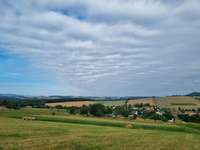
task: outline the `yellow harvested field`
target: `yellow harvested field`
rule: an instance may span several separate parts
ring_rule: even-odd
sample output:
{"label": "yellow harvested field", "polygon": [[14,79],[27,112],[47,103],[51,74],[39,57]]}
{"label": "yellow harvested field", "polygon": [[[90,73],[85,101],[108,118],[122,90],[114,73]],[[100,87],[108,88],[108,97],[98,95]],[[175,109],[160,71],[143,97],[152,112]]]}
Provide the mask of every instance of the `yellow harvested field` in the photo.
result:
{"label": "yellow harvested field", "polygon": [[[186,108],[199,108],[200,106],[200,101],[193,98],[194,97],[184,96],[166,96],[168,97],[150,98],[138,99],[128,100],[127,103],[129,105],[141,104],[147,104],[147,103],[151,105],[152,106],[157,105],[162,107],[171,108],[179,108],[177,107]],[[60,105],[64,107],[72,107],[70,106],[80,107],[84,105],[88,105],[96,103],[102,103],[102,104],[110,106],[113,105],[118,106],[119,101],[92,101],[88,100],[86,101],[76,101],[62,102],[50,103],[46,103],[46,105],[50,107],[54,107]],[[122,105],[126,102],[120,101],[120,105]],[[108,104],[109,102],[109,105]]]}
{"label": "yellow harvested field", "polygon": [[133,105],[138,104],[142,104],[140,103],[145,104],[156,105],[156,100],[153,98],[145,98],[143,99],[138,99],[132,100],[128,100],[127,104]]}
{"label": "yellow harvested field", "polygon": [[88,105],[96,103],[96,101],[71,101],[69,102],[62,102],[50,103],[46,103],[46,105],[50,107],[54,107],[60,105],[64,107],[70,107],[75,106],[76,107],[80,107],[84,105]]}

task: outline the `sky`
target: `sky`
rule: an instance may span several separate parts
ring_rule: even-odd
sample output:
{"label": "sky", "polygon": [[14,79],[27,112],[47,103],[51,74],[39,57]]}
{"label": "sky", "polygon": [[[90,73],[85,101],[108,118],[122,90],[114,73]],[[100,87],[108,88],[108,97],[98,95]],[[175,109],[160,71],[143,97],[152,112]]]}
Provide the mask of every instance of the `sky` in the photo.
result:
{"label": "sky", "polygon": [[58,95],[91,96],[157,96],[177,94],[186,94],[193,91],[200,91],[200,0],[0,0],[0,93],[8,93],[28,95]]}

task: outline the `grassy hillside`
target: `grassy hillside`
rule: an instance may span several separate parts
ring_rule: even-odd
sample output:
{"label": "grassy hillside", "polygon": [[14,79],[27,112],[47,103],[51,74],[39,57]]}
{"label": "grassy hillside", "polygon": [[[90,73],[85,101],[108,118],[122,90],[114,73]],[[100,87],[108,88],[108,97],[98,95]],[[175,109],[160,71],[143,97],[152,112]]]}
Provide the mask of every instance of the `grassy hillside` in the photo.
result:
{"label": "grassy hillside", "polygon": [[[57,111],[57,116],[51,116],[51,109],[30,109],[14,110],[2,109],[0,112],[0,149],[14,149],[18,150],[29,149],[37,150],[39,149],[43,150],[50,149],[60,150],[64,149],[71,150],[102,150],[114,150],[151,149],[159,150],[162,149],[181,149],[194,150],[200,148],[200,125],[198,124],[181,123],[173,125],[159,122],[153,123],[147,120],[142,122],[138,121],[130,121],[122,119],[117,120],[102,118],[84,117],[67,115],[66,111]],[[25,121],[20,118],[24,116],[35,116],[37,120],[31,121]]]}

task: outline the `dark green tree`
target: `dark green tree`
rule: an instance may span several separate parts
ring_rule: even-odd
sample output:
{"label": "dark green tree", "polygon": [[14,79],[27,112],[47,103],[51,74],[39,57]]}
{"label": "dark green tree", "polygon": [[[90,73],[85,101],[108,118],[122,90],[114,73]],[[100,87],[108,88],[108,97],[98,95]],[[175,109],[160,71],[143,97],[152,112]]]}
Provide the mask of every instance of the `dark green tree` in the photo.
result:
{"label": "dark green tree", "polygon": [[80,109],[80,114],[84,115],[88,115],[89,113],[89,106],[83,105]]}
{"label": "dark green tree", "polygon": [[100,117],[105,115],[105,106],[99,103],[95,104],[93,104],[89,106],[89,111],[91,115],[92,113],[92,115]]}

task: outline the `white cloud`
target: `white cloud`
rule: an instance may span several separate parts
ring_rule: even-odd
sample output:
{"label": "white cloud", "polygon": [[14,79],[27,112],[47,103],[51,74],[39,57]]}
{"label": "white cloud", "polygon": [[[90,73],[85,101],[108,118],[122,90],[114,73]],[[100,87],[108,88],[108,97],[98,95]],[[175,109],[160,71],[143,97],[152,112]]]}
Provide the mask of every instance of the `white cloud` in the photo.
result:
{"label": "white cloud", "polygon": [[[161,81],[165,79],[170,81],[184,79],[183,74],[191,76],[190,71],[193,66],[185,67],[181,63],[189,64],[195,60],[195,64],[200,64],[197,56],[199,55],[198,47],[200,33],[199,29],[200,25],[200,12],[198,8],[199,1],[196,0],[176,2],[168,2],[161,0],[137,0],[133,1],[129,0],[87,0],[83,1],[79,0],[71,0],[67,1],[63,0],[32,0],[28,1],[22,0],[10,0],[6,1],[0,1],[0,46],[15,54],[22,55],[30,60],[34,67],[47,71],[55,76],[55,80],[63,86],[63,82],[67,83],[66,87],[73,86],[74,90],[78,87],[83,89],[87,87],[85,94],[101,94],[99,90],[105,91],[110,90],[110,95],[115,95],[114,92],[119,91],[119,95],[129,94],[134,90],[140,94],[144,91],[148,93],[149,84]],[[154,89],[159,89],[159,86],[152,85]],[[94,83],[98,88],[91,88]],[[113,90],[107,87],[112,84]],[[131,82],[126,87],[124,83]],[[170,74],[174,74],[173,79]],[[160,94],[165,93],[160,90]],[[192,69],[196,71],[198,68]],[[92,92],[86,92],[92,90]]]}

